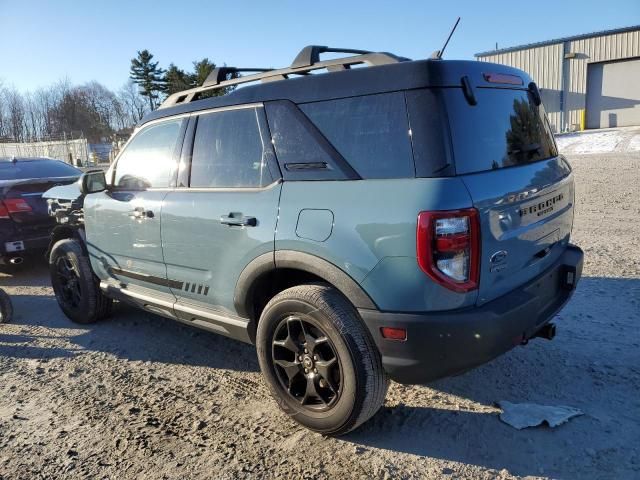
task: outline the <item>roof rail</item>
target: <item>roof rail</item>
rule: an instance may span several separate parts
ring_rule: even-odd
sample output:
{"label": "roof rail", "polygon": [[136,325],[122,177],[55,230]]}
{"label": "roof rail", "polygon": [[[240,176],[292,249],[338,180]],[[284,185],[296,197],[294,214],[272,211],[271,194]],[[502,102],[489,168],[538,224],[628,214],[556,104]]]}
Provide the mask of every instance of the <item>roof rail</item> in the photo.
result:
{"label": "roof rail", "polygon": [[[306,75],[313,70],[324,69],[332,72],[350,69],[352,65],[366,64],[370,66],[375,66],[391,64],[410,60],[385,52],[373,52],[361,50],[336,48],[312,45],[304,48],[299,52],[290,67],[278,69],[219,67],[213,70],[201,86],[172,94],[158,108],[165,108],[179,104],[188,103],[197,99],[202,92],[225,88],[241,84],[259,81],[264,82],[283,80],[296,75]],[[322,61],[320,59],[320,53],[349,53],[355,55]],[[235,78],[227,79],[228,74],[238,73],[243,72],[259,72],[254,74]]]}
{"label": "roof rail", "polygon": [[220,67],[214,68],[204,81],[201,87],[207,87],[219,84],[227,79],[227,75],[236,73],[247,72],[267,72],[273,70],[269,68],[242,68],[228,67]]}
{"label": "roof rail", "polygon": [[321,53],[348,53],[361,55],[362,54],[368,54],[373,52],[364,50],[333,48],[325,46],[310,45],[303,48],[298,54],[291,65],[291,68],[298,68],[310,66],[320,61],[319,57]]}

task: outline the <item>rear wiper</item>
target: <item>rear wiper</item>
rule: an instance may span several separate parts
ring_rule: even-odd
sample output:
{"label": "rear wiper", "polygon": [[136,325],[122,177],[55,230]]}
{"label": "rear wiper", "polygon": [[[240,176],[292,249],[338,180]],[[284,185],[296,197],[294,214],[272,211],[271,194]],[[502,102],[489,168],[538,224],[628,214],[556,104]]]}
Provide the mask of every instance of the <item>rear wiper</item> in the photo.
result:
{"label": "rear wiper", "polygon": [[519,145],[518,147],[508,151],[507,153],[510,154],[527,153],[541,150],[541,145],[538,143],[531,143],[533,144],[523,145]]}

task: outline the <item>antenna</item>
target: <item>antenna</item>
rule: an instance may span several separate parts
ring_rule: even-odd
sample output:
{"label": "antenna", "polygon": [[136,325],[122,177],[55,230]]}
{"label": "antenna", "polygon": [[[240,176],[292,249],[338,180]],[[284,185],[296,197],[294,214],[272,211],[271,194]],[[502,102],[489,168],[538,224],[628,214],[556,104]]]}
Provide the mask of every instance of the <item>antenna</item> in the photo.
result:
{"label": "antenna", "polygon": [[436,51],[432,53],[431,58],[434,59],[441,59],[446,48],[462,17],[458,17],[447,38],[442,48],[442,49]]}

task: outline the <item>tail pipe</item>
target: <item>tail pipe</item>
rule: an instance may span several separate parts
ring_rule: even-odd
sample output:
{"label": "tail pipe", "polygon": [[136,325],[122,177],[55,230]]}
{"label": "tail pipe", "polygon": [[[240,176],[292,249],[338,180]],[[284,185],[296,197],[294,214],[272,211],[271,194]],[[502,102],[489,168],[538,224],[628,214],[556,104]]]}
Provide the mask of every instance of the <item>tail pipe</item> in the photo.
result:
{"label": "tail pipe", "polygon": [[22,264],[24,260],[23,259],[22,257],[13,257],[9,259],[9,263],[13,265],[18,265]]}

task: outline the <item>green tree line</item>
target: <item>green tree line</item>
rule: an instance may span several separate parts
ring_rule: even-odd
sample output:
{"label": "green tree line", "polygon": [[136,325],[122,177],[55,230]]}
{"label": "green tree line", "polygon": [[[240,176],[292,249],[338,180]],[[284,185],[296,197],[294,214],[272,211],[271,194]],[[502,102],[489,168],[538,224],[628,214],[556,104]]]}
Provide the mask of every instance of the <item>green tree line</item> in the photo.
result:
{"label": "green tree line", "polygon": [[[139,88],[140,95],[146,98],[150,109],[156,109],[162,99],[174,93],[202,85],[210,73],[216,68],[216,64],[207,58],[192,62],[192,71],[186,71],[177,67],[174,63],[170,63],[167,69],[160,68],[158,61],[154,61],[154,56],[149,50],[145,49],[137,52],[137,56],[131,59],[130,78]],[[229,89],[217,89],[207,92],[207,96],[216,96],[226,94]]]}

